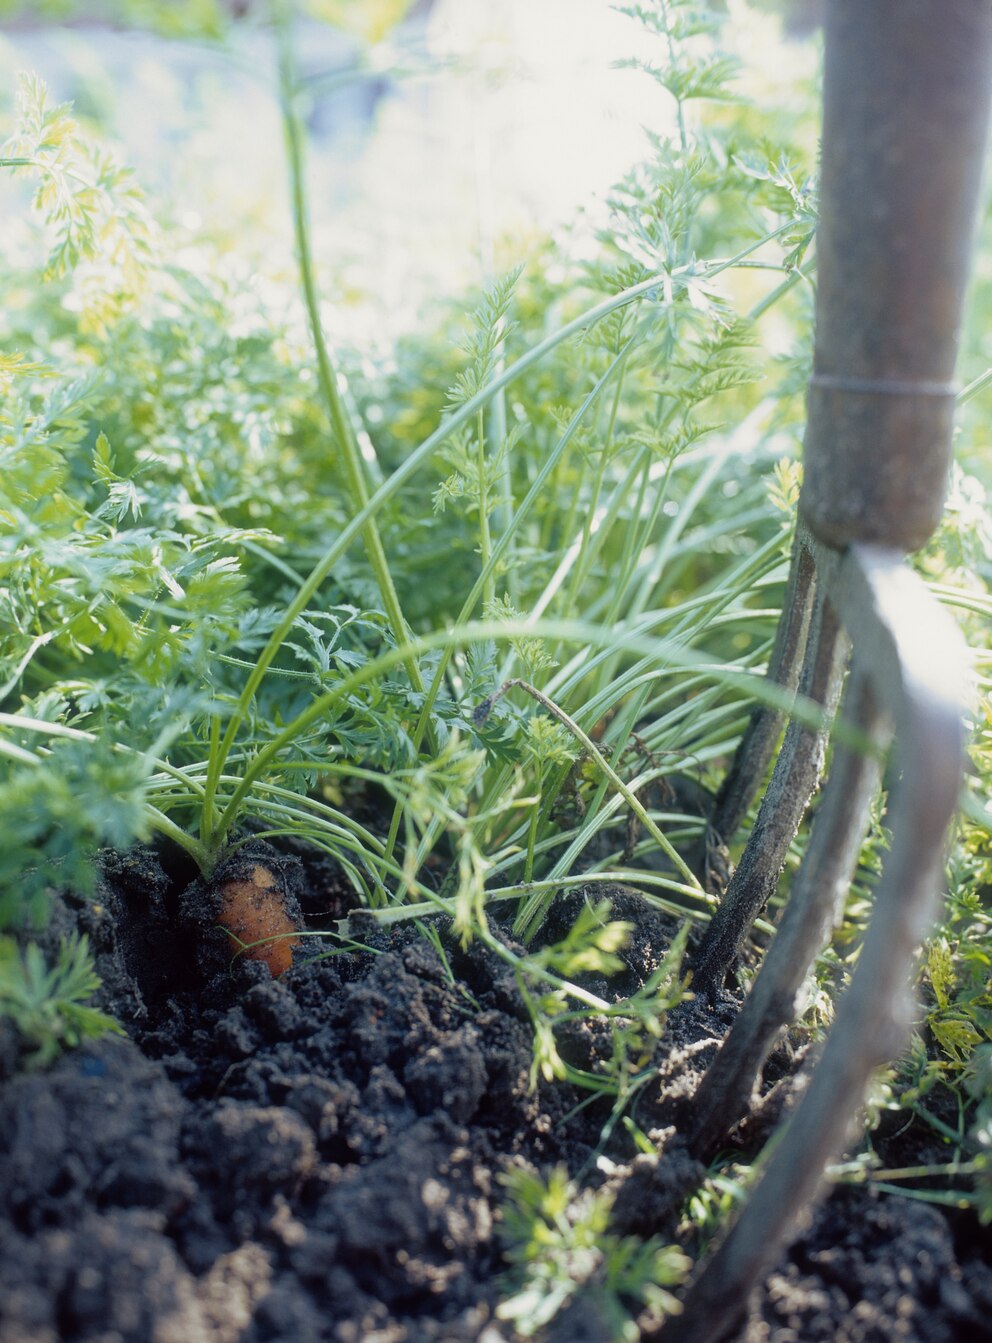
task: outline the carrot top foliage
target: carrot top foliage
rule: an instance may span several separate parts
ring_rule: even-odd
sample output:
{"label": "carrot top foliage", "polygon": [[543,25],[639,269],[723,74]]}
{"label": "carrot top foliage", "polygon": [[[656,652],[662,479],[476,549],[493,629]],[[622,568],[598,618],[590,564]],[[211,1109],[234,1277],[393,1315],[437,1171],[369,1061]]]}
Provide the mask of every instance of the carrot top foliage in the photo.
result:
{"label": "carrot top foliage", "polygon": [[[338,861],[361,903],[387,921],[448,913],[461,939],[483,938],[509,962],[524,989],[535,1027],[535,1076],[564,1077],[626,1100],[646,1038],[683,993],[676,956],[638,996],[610,1005],[575,982],[586,972],[608,973],[626,931],[592,905],[565,943],[519,955],[490,933],[493,915],[533,939],[554,897],[600,876],[628,882],[686,920],[706,919],[711,902],[685,858],[706,824],[697,800],[713,790],[746,721],[774,629],[795,503],[815,264],[814,91],[803,111],[752,96],[741,37],[719,4],[663,0],[630,8],[632,67],[667,91],[672,131],[647,137],[644,159],[615,187],[595,247],[573,248],[567,233],[499,247],[504,268],[476,294],[435,304],[419,332],[388,353],[328,345],[321,318],[321,269],[313,253],[294,6],[271,7],[272,79],[282,114],[299,279],[255,284],[237,253],[174,222],[170,202],[151,200],[112,150],[33,74],[21,78],[0,157],[9,212],[20,211],[0,254],[0,757],[0,931],[0,1012],[12,1011],[2,986],[42,971],[12,954],[13,938],[43,923],[52,886],[91,889],[96,854],[154,838],[181,846],[206,874],[250,836],[300,836]],[[912,1063],[912,1105],[924,1108],[928,1088],[963,1078],[976,1115],[989,1108],[977,1063],[992,1040],[979,954],[956,955],[976,927],[987,950],[988,855],[990,537],[978,525],[986,495],[974,435],[987,355],[976,342],[949,520],[919,563],[976,643],[976,778],[952,868],[953,919],[929,958],[932,1041]],[[585,1078],[558,1056],[554,1023],[576,1012],[607,1014],[618,1035],[613,1071]],[[227,6],[148,3],[107,9],[175,35],[230,42]],[[809,1023],[829,1016],[829,993],[861,924],[875,861],[869,845]],[[356,818],[348,799],[364,788],[387,800],[380,830]],[[62,968],[74,996],[87,982],[77,944]]]}

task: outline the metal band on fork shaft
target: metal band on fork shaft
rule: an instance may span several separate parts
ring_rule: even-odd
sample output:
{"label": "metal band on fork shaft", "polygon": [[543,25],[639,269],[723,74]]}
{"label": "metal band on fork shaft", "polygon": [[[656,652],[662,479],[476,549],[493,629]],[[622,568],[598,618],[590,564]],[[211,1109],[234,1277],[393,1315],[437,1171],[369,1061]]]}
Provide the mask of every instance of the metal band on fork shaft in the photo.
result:
{"label": "metal band on fork shaft", "polygon": [[926,397],[956,399],[960,389],[956,383],[932,380],[874,379],[815,373],[809,379],[809,386],[829,391],[845,392],[861,395],[875,395],[905,397]]}

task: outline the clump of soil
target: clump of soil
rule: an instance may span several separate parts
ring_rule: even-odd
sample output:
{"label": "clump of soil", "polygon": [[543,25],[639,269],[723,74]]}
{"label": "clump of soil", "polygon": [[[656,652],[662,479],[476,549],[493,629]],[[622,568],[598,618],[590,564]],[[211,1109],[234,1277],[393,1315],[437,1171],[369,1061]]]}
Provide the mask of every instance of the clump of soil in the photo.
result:
{"label": "clump of soil", "polygon": [[[448,962],[409,924],[383,935],[370,920],[352,919],[359,948],[321,958],[319,941],[297,948],[293,968],[229,957],[225,936],[198,905],[191,873],[141,852],[108,859],[98,899],[60,901],[49,933],[54,942],[72,926],[88,933],[104,983],[101,1006],[117,1015],[129,1033],[72,1052],[46,1073],[11,1076],[0,1095],[0,1343],[415,1343],[514,1340],[512,1328],[495,1316],[504,1265],[499,1237],[500,1175],[511,1163],[564,1164],[581,1180],[603,1181],[596,1162],[608,1106],[564,1085],[529,1087],[532,1038],[518,987],[504,963],[478,946],[447,945]],[[992,1339],[992,1273],[977,1245],[965,1243],[975,1223],[953,1223],[937,1209],[849,1188],[835,1194],[749,1306],[737,1343],[915,1343]],[[686,1195],[705,1174],[677,1143],[678,1124],[736,1006],[729,996],[714,1008],[687,1004],[674,1014],[658,1055],[658,1080],[641,1094],[636,1121],[660,1143],[662,1156],[638,1156],[620,1125],[606,1148],[617,1232],[674,1236]],[[250,861],[269,864],[309,917],[340,918],[348,911],[347,887],[318,858],[301,865],[258,847]],[[615,914],[639,923],[624,973],[596,991],[627,994],[648,976],[675,933],[671,921],[614,887]],[[586,1068],[609,1039],[578,1028],[560,1044]],[[571,906],[563,901],[554,922],[567,925]]]}

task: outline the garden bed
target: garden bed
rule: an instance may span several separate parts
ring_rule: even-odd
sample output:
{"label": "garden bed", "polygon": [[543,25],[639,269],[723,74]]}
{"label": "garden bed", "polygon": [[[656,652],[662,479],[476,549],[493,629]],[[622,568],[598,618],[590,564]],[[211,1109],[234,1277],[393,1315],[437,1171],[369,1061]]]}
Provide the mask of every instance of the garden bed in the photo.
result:
{"label": "garden bed", "polygon": [[[287,198],[272,236],[237,204],[216,232],[191,195],[186,142],[167,125],[179,176],[148,201],[97,125],[81,123],[36,74],[21,75],[0,168],[26,191],[0,246],[0,834],[0,1343],[247,1343],[649,1340],[752,1187],[855,965],[872,977],[864,937],[900,805],[880,794],[850,878],[806,882],[830,796],[762,858],[761,903],[739,920],[719,965],[690,939],[727,921],[716,895],[763,824],[752,805],[780,731],[824,722],[807,695],[791,706],[773,672],[780,612],[815,630],[795,537],[816,273],[818,85],[786,56],[769,61],[766,8],[675,0],[632,8],[631,65],[665,100],[643,158],[595,212],[533,237],[496,237],[472,295],[435,294],[414,323],[405,285],[376,252],[371,291],[353,290],[349,261],[309,222],[307,146],[319,83],[299,59],[301,8],[240,6],[142,2],[109,8],[212,42],[232,70],[270,53],[270,94],[287,150]],[[970,777],[946,869],[947,913],[922,950],[917,1028],[904,1062],[881,1077],[828,1200],[809,1213],[807,1183],[829,1157],[793,1127],[785,1185],[764,1184],[759,1247],[782,1244],[774,1213],[808,1211],[809,1223],[742,1309],[736,1343],[979,1340],[992,1337],[992,1260],[980,1216],[992,1222],[992,864],[990,851],[992,544],[988,531],[988,266],[979,266],[961,364],[960,432],[946,520],[915,566],[963,626],[975,674]],[[845,893],[803,993],[777,992],[789,1030],[763,1067],[760,1101],[744,1114],[753,1075],[698,1091],[742,1000],[723,986],[743,948],[742,994],[784,908],[801,886]],[[879,1002],[856,1014],[884,1050],[857,1055],[823,1135],[855,1112],[870,1068],[901,1047]],[[677,1328],[711,1343],[712,1281],[739,1282],[717,1262]],[[348,77],[379,79],[393,59],[376,24]],[[370,214],[403,224],[403,183],[390,179]],[[923,938],[896,883],[901,926]],[[465,68],[469,93],[496,73]],[[414,51],[404,76],[432,71]]]}
{"label": "garden bed", "polygon": [[[729,993],[713,1008],[690,1000],[673,1012],[653,1060],[658,1074],[640,1092],[632,1117],[662,1155],[639,1154],[624,1124],[609,1125],[610,1103],[558,1082],[531,1085],[532,1029],[509,967],[475,942],[464,949],[440,929],[444,958],[411,922],[384,933],[365,915],[352,916],[348,929],[363,947],[309,960],[329,943],[309,942],[292,970],[277,981],[260,962],[222,963],[223,933],[196,933],[185,868],[166,871],[151,850],[106,860],[96,899],[59,901],[47,937],[86,931],[104,982],[98,1002],[127,1026],[128,1038],[108,1037],[67,1054],[49,1071],[7,1077],[0,1100],[0,1337],[4,1343],[201,1343],[505,1339],[520,1337],[498,1308],[519,1286],[504,1258],[508,1171],[566,1169],[579,1186],[608,1187],[615,1193],[609,1231],[618,1236],[661,1236],[697,1255],[699,1224],[686,1212],[707,1174],[680,1146],[678,1132],[704,1068],[737,1005]],[[973,1215],[839,1186],[750,1303],[739,1343],[878,1340],[935,1343],[992,1338],[992,1279],[987,1242]],[[605,996],[628,994],[651,972],[673,936],[674,922],[622,888],[600,886],[621,918],[637,917],[623,972],[594,986]],[[619,1337],[609,1295],[595,1271],[546,1327],[543,1337],[574,1340]],[[348,913],[345,890],[327,864],[307,862],[301,870],[300,899],[309,922],[327,926]],[[611,1035],[580,1025],[558,1040],[574,1065],[593,1070]],[[875,1140],[901,1164],[926,1156],[915,1130]],[[773,1060],[784,1089],[801,1051],[785,1045]],[[580,895],[557,907],[543,932],[553,939],[566,924]],[[13,1031],[4,1038],[3,1066],[14,1073]]]}

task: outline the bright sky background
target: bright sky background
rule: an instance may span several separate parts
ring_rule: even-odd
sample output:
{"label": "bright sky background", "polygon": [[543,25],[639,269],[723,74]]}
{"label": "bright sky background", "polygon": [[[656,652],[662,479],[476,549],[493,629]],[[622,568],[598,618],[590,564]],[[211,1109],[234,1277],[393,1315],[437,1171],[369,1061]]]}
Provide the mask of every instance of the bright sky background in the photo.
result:
{"label": "bright sky background", "polygon": [[[360,340],[362,323],[387,323],[393,333],[414,323],[421,300],[433,292],[452,292],[525,255],[531,235],[567,224],[605,221],[604,194],[645,151],[644,125],[661,134],[672,130],[672,100],[645,75],[615,68],[615,61],[637,53],[651,58],[650,41],[639,24],[617,13],[606,0],[436,0],[430,14],[375,52],[376,65],[387,71],[412,39],[427,73],[400,80],[369,110],[369,83],[320,104],[315,115],[310,177],[316,244],[337,310]],[[267,264],[285,253],[289,241],[281,131],[272,95],[273,52],[267,35],[242,32],[234,60],[199,47],[83,27],[72,32],[41,30],[0,41],[0,78],[26,66],[36,69],[59,98],[76,97],[79,110],[97,109],[108,122],[143,182],[166,190],[191,228],[215,222],[243,248],[256,247]],[[744,37],[746,61],[760,80],[808,70],[815,58],[812,43],[784,43],[775,20],[746,17],[742,0],[731,0],[731,12]],[[322,25],[307,25],[297,33],[300,62],[310,72],[340,69],[352,58],[348,43]]]}

